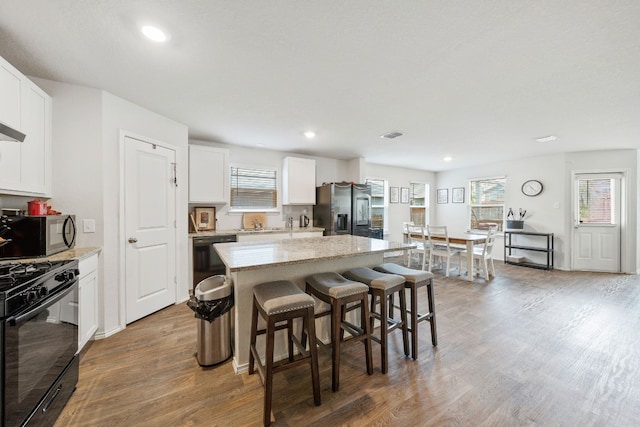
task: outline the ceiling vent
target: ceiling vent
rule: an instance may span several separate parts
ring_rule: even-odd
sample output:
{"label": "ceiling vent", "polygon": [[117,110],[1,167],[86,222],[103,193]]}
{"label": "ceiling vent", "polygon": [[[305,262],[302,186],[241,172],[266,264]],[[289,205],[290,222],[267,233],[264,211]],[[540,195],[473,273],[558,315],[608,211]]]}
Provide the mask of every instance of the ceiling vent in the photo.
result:
{"label": "ceiling vent", "polygon": [[380,137],[387,139],[393,139],[399,137],[403,135],[403,133],[393,131],[395,132],[390,132],[386,134],[384,134]]}

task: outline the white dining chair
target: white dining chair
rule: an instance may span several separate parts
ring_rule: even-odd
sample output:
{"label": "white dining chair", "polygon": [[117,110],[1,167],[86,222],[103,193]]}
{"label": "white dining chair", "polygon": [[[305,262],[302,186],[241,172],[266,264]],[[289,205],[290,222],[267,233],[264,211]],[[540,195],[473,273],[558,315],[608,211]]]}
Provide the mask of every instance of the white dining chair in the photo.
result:
{"label": "white dining chair", "polygon": [[[493,248],[497,231],[497,225],[489,227],[485,243],[474,248],[473,253],[473,266],[472,271],[466,273],[475,276],[476,272],[475,270],[476,261],[478,261],[478,270],[482,270],[485,280],[489,280],[491,277],[495,277],[495,271],[492,253]],[[467,251],[461,251],[461,255],[466,255]]]}
{"label": "white dining chair", "polygon": [[460,256],[461,250],[457,248],[452,247],[450,243],[447,228],[446,226],[434,225],[427,225],[427,229],[428,241],[430,246],[429,257],[429,266],[428,271],[431,272],[433,265],[434,258],[437,257],[446,258],[446,267],[445,276],[449,277],[451,266],[451,258],[457,255],[458,257],[458,275],[460,275],[460,270],[461,260]]}
{"label": "white dining chair", "polygon": [[406,266],[411,268],[411,263],[415,254],[421,256],[421,269],[424,270],[429,253],[430,246],[428,240],[425,228],[423,226],[407,225],[406,227],[406,231],[408,238],[408,243],[416,246],[416,248],[409,250],[409,258]]}

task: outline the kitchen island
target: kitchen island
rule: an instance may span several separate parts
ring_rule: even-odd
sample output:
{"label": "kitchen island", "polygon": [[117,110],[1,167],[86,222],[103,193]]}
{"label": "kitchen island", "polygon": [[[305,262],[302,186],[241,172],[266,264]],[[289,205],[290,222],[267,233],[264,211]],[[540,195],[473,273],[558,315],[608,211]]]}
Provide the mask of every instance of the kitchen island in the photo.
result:
{"label": "kitchen island", "polygon": [[[413,247],[408,244],[350,235],[341,235],[273,241],[239,243],[221,243],[213,245],[227,268],[227,276],[233,283],[235,300],[233,341],[234,347],[234,356],[233,365],[236,373],[245,371],[248,365],[250,329],[252,304],[252,287],[260,283],[281,280],[291,280],[304,290],[305,278],[311,274],[331,271],[340,273],[352,268],[366,266],[370,267],[383,263],[385,253],[400,251]],[[317,333],[321,340],[328,340],[329,320],[325,317],[317,321]],[[276,339],[276,360],[287,355],[285,335],[281,334]],[[317,302],[316,311],[325,310],[324,303]],[[258,348],[263,348],[264,344],[259,341]]]}

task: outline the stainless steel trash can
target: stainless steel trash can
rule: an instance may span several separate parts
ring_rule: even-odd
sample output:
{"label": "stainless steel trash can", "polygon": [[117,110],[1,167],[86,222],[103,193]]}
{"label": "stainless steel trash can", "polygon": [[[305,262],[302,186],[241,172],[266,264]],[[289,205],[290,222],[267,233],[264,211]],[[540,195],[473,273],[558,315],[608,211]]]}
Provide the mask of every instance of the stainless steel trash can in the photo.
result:
{"label": "stainless steel trash can", "polygon": [[203,318],[198,319],[197,360],[202,367],[220,363],[228,359],[231,355],[230,310],[232,303],[232,286],[226,281],[226,277],[222,275],[216,275],[205,279],[197,284],[194,293],[195,297],[203,307],[213,309],[214,319],[210,321]]}

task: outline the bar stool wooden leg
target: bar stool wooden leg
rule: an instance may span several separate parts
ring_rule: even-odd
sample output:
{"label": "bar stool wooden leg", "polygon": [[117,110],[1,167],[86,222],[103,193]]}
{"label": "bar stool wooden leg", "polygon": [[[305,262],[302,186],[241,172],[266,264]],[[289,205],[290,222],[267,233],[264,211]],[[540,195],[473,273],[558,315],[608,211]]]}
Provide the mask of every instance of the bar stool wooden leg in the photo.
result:
{"label": "bar stool wooden leg", "polygon": [[308,331],[309,339],[309,351],[311,359],[312,382],[314,398],[314,405],[319,406],[321,402],[319,372],[317,348],[316,342],[315,319],[314,309],[310,307],[307,311],[306,317],[304,318],[303,329]]}
{"label": "bar stool wooden leg", "polygon": [[409,347],[408,330],[407,307],[406,306],[406,292],[404,288],[399,291],[400,311],[400,315],[402,324],[401,331],[402,329],[404,352],[405,356],[408,356],[410,353]]}
{"label": "bar stool wooden leg", "polygon": [[[258,313],[257,302],[254,296],[253,301],[252,316],[250,342],[250,349],[255,348],[257,335]],[[253,351],[249,351],[249,365],[248,372],[250,376],[254,373],[255,361]]]}
{"label": "bar stool wooden leg", "polygon": [[340,357],[340,347],[342,334],[341,321],[343,314],[341,305],[336,301],[332,304],[331,325],[332,330],[331,334],[332,354],[332,390],[335,392],[339,390],[339,379]]}
{"label": "bar stool wooden leg", "polygon": [[372,375],[373,373],[372,344],[371,340],[372,328],[372,323],[370,323],[371,317],[365,294],[365,296],[361,303],[361,324],[365,331],[365,337],[366,337],[363,341],[365,348],[366,366],[368,375]]}
{"label": "bar stool wooden leg", "polygon": [[265,394],[263,416],[264,425],[266,426],[270,425],[271,419],[271,407],[273,392],[273,363],[274,343],[275,323],[270,317],[267,321],[265,367],[265,376],[264,380]]}
{"label": "bar stool wooden leg", "polygon": [[437,337],[436,316],[435,313],[435,301],[433,285],[433,280],[429,280],[427,285],[428,299],[428,303],[430,318],[429,320],[430,324],[432,343],[433,346],[438,346]]}

